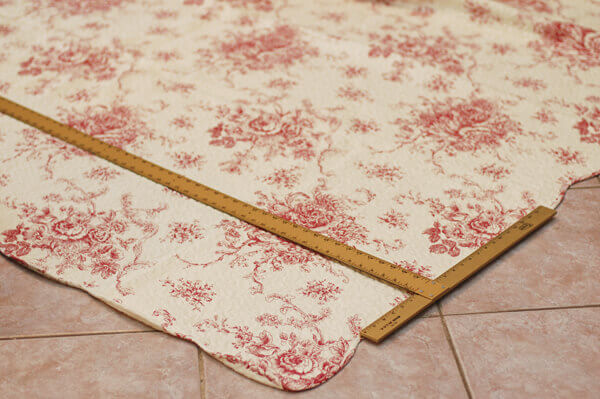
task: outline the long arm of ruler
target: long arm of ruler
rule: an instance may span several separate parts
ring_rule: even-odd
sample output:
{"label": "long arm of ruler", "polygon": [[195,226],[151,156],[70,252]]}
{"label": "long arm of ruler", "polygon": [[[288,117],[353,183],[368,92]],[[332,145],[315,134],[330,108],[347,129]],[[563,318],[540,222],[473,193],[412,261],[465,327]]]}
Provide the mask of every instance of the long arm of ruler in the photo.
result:
{"label": "long arm of ruler", "polygon": [[406,289],[418,295],[433,298],[444,289],[439,286],[431,285],[430,280],[401,267],[315,232],[187,178],[137,156],[88,135],[0,96],[0,112],[36,128],[48,134],[164,186],[211,207],[338,261],[361,272],[395,286]]}
{"label": "long arm of ruler", "polygon": [[430,284],[439,287],[438,294],[432,298],[428,298],[421,296],[413,295],[368,326],[361,331],[361,336],[373,342],[378,343],[412,319],[477,272],[496,259],[547,222],[555,215],[556,211],[543,206],[539,206],[529,214],[519,220],[493,239],[458,263],[435,280],[432,280]]}

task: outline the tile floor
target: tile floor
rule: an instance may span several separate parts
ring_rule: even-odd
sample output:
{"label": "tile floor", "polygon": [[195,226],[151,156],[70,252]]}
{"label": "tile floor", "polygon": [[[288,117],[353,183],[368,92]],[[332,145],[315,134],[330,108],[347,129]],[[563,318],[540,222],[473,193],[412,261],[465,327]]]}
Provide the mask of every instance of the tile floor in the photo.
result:
{"label": "tile floor", "polygon": [[[569,189],[556,218],[541,230],[442,301],[439,305],[380,345],[362,343],[350,364],[329,382],[311,391],[296,394],[286,393],[262,386],[236,374],[204,354],[192,344],[162,334],[126,317],[79,291],[47,280],[5,259],[0,257],[0,398],[7,398],[241,398],[248,399],[269,397],[324,398],[527,398],[535,397],[578,398],[597,398],[600,390],[600,283],[596,277],[600,267],[600,178],[592,178]],[[527,274],[514,278],[521,270],[530,270]]]}

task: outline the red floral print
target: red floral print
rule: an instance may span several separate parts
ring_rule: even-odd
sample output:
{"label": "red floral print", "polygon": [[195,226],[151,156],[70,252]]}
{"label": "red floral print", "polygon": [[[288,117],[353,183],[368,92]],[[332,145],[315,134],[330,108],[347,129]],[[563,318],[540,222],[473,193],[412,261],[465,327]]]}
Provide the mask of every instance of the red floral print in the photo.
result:
{"label": "red floral print", "polygon": [[63,114],[68,125],[79,130],[108,143],[122,148],[128,146],[137,144],[138,138],[154,138],[154,132],[148,126],[139,116],[138,112],[132,108],[124,105],[114,104],[110,106],[104,106],[88,107],[82,111],[63,112]]}
{"label": "red floral print", "polygon": [[297,223],[305,227],[322,233],[341,242],[365,242],[367,230],[356,222],[355,218],[346,213],[348,205],[344,201],[329,194],[324,193],[317,189],[310,195],[299,192],[289,194],[282,200],[273,197],[269,198],[263,195],[258,203],[265,206],[269,211],[282,217],[287,220]]}
{"label": "red floral print", "polygon": [[176,153],[170,154],[174,162],[174,167],[182,169],[190,169],[188,168],[200,169],[204,164],[204,156],[181,151]]}
{"label": "red floral print", "polygon": [[517,87],[529,88],[534,91],[538,91],[547,88],[547,84],[542,80],[541,79],[529,78],[521,78],[519,79],[513,80],[513,84],[516,88]]}
{"label": "red floral print", "polygon": [[358,102],[364,102],[362,101],[372,102],[373,100],[369,94],[366,90],[359,89],[349,85],[348,86],[340,87],[338,90],[338,97],[351,101]]}
{"label": "red floral print", "polygon": [[534,118],[538,120],[542,123],[549,124],[556,124],[558,121],[554,115],[549,111],[545,109],[542,109],[537,112],[534,116]]}
{"label": "red floral print", "polygon": [[[342,281],[346,281],[345,274],[335,271],[328,265],[323,262],[321,257],[312,252],[297,246],[245,223],[224,220],[217,226],[223,230],[224,237],[218,244],[220,248],[216,253],[218,258],[203,264],[204,268],[222,261],[227,260],[231,268],[251,269],[250,273],[244,276],[252,281],[250,293],[254,295],[264,293],[263,281],[266,271],[275,272],[280,272],[289,267],[298,267],[306,273],[315,267],[325,268],[332,275],[341,277]],[[258,256],[258,260],[250,262]]]}
{"label": "red floral print", "polygon": [[64,15],[85,15],[97,12],[105,12],[110,10],[114,7],[118,7],[133,0],[41,0],[46,2],[48,6],[57,9]]}
{"label": "red floral print", "polygon": [[568,165],[574,163],[581,164],[585,165],[585,161],[582,154],[578,151],[572,151],[569,149],[560,147],[553,150],[552,151],[558,162],[564,165]]}
{"label": "red floral print", "polygon": [[406,215],[400,212],[394,210],[390,210],[383,215],[377,218],[388,225],[389,227],[401,230],[405,230],[408,226],[406,219]]}
{"label": "red floral print", "polygon": [[502,166],[497,166],[493,164],[482,165],[478,170],[478,172],[485,176],[491,177],[494,181],[498,181],[511,174],[511,171],[506,168]]}
{"label": "red floral print", "polygon": [[[339,2],[310,3],[297,0],[185,0],[181,2],[118,0],[55,0],[1,1],[4,13],[20,23],[5,21],[0,26],[0,92],[9,98],[143,158],[430,279],[435,278],[538,205],[557,206],[567,186],[600,171],[600,97],[598,93],[597,4],[588,1],[530,0],[434,2],[355,1],[340,8]],[[338,372],[353,355],[362,328],[409,297],[408,293],[374,281],[314,252],[242,222],[6,117],[0,131],[0,252],[49,277],[83,289],[115,307],[174,336],[191,340],[233,369],[263,383],[290,391],[318,386]]]}
{"label": "red floral print", "polygon": [[7,36],[12,33],[15,29],[14,28],[10,26],[5,24],[1,24],[0,27],[0,36]]}
{"label": "red floral print", "polygon": [[172,119],[171,123],[172,125],[182,129],[192,129],[194,126],[192,122],[191,122],[189,118],[182,116]]}
{"label": "red floral print", "polygon": [[550,13],[553,11],[546,0],[497,0],[503,3],[519,8],[533,11],[541,13]]}
{"label": "red floral print", "polygon": [[4,187],[7,186],[10,178],[9,175],[2,173],[4,174],[0,174],[0,186]]}
{"label": "red floral print", "polygon": [[162,281],[162,286],[171,288],[169,293],[173,297],[183,299],[192,306],[194,310],[200,311],[205,304],[212,301],[216,294],[213,290],[213,286],[208,284],[203,284],[199,281],[190,281],[182,279],[179,279],[175,282],[167,279]]}
{"label": "red floral print", "polygon": [[201,226],[199,221],[194,221],[193,223],[177,222],[169,224],[169,231],[167,236],[164,240],[181,244],[203,238],[203,229]]}
{"label": "red floral print", "polygon": [[[285,157],[290,156],[297,159],[310,160],[316,156],[316,148],[320,135],[314,131],[311,119],[300,110],[290,111],[284,111],[277,109],[273,112],[253,112],[247,111],[242,108],[232,109],[222,106],[219,111],[220,123],[212,127],[209,131],[211,139],[210,144],[228,149],[237,147],[241,145],[245,145],[244,149],[257,148],[263,151],[263,160],[269,160],[274,157]],[[232,173],[240,173],[244,164],[242,158],[247,158],[237,153],[231,161],[224,162],[222,165],[225,170]]]}
{"label": "red floral print", "polygon": [[251,7],[259,11],[272,11],[274,7],[271,0],[226,0],[227,3],[233,7],[240,7],[247,8]]}
{"label": "red floral print", "polygon": [[164,309],[157,309],[153,311],[152,315],[156,317],[162,317],[163,321],[160,326],[166,331],[169,327],[173,326],[173,325],[176,320],[168,310]]}
{"label": "red floral print", "polygon": [[78,157],[85,157],[90,155],[79,148],[69,145],[62,141],[46,135],[41,135],[34,129],[27,128],[20,131],[21,138],[16,144],[12,158],[5,160],[5,162],[11,159],[23,159],[28,160],[41,159],[45,159],[44,165],[44,169],[48,178],[53,177],[53,169],[56,162],[65,161]]}
{"label": "red floral print", "polygon": [[272,174],[263,178],[263,181],[269,184],[274,185],[278,187],[292,188],[299,181],[299,177],[296,172],[298,168],[294,167],[295,168],[283,169],[278,169]]}
{"label": "red floral print", "polygon": [[[0,249],[9,256],[19,258],[27,255],[32,251],[61,259],[61,263],[56,266],[57,274],[61,274],[70,269],[89,270],[92,275],[99,274],[103,279],[114,278],[116,290],[122,295],[133,294],[132,289],[122,286],[122,279],[132,270],[152,266],[140,257],[144,239],[134,240],[125,236],[126,232],[134,235],[142,228],[142,235],[147,238],[156,234],[156,228],[151,222],[138,219],[138,210],[132,209],[130,197],[123,197],[121,201],[122,209],[118,211],[106,211],[96,210],[96,198],[106,192],[97,193],[87,192],[71,183],[63,182],[66,191],[75,193],[80,208],[52,205],[34,209],[25,204],[15,204],[14,208],[19,210],[26,216],[23,222],[14,229],[5,230],[1,234]],[[66,201],[62,196],[57,194],[51,197],[52,202],[58,203]],[[149,215],[159,213],[160,209],[148,210]]]}
{"label": "red floral print", "polygon": [[395,166],[391,166],[379,164],[366,165],[359,161],[358,167],[370,178],[375,178],[385,182],[392,183],[396,182],[402,178],[402,173],[399,167]]}
{"label": "red floral print", "polygon": [[[461,60],[461,55],[458,49],[458,41],[449,36],[436,36],[420,35],[414,36],[404,33],[393,36],[389,34],[383,35],[374,33],[370,35],[371,43],[369,57],[382,57],[387,58],[393,55],[397,55],[408,61],[413,60],[423,65],[440,66],[445,73],[458,75],[464,73],[466,69]],[[401,65],[411,66],[411,63]]]}
{"label": "red floral print", "polygon": [[107,47],[97,48],[86,44],[71,42],[63,48],[54,47],[44,48],[36,45],[32,49],[34,55],[20,64],[19,75],[31,75],[36,76],[52,72],[58,74],[68,74],[72,80],[77,78],[88,79],[93,78],[99,81],[113,78],[116,74],[117,68],[117,62],[121,56],[120,52],[112,50]]}
{"label": "red floral print", "polygon": [[365,134],[379,131],[379,127],[377,125],[375,121],[371,120],[366,121],[362,121],[358,119],[354,119],[350,128],[350,132],[359,133]]}
{"label": "red floral print", "polygon": [[466,0],[464,4],[466,9],[471,15],[471,20],[481,23],[489,23],[493,21],[497,21],[499,19],[493,16],[491,11],[489,7],[483,5],[471,0]]}
{"label": "red floral print", "polygon": [[541,60],[551,62],[556,58],[561,58],[566,59],[570,67],[585,69],[600,67],[600,35],[597,31],[585,27],[570,23],[553,21],[549,23],[540,23],[535,26],[535,31],[541,35],[541,41],[532,42],[530,45],[538,54]]}
{"label": "red floral print", "polygon": [[337,299],[337,295],[341,293],[341,288],[332,283],[321,280],[315,280],[307,282],[306,287],[299,291],[304,295],[315,299],[322,304],[328,302],[331,300]]}
{"label": "red floral print", "polygon": [[[240,352],[235,355],[222,355],[224,359],[231,363],[242,365],[269,380],[280,381],[284,389],[294,390],[311,383],[324,381],[337,372],[349,359],[344,355],[348,347],[348,341],[344,339],[330,340],[323,340],[318,324],[324,316],[305,313],[288,299],[274,294],[270,300],[281,302],[281,311],[285,314],[295,314],[277,327],[293,326],[299,329],[306,329],[312,332],[312,339],[301,340],[296,333],[279,333],[280,345],[276,345],[272,335],[265,331],[255,335],[249,332],[245,326],[233,326],[228,324],[226,320],[217,318],[211,319],[205,319],[202,323],[198,323],[196,327],[199,331],[214,330],[237,337],[236,347]],[[242,354],[251,356],[251,360],[243,360]]]}
{"label": "red floral print", "polygon": [[204,56],[200,61],[201,65],[213,64],[216,59],[228,65],[231,71],[242,73],[259,70],[267,71],[279,67],[289,67],[297,63],[304,62],[307,58],[315,57],[319,54],[318,50],[301,37],[298,31],[288,25],[280,25],[266,31],[255,31],[245,34],[232,34],[229,41],[220,41],[216,52],[205,51]]}
{"label": "red floral print", "polygon": [[485,150],[494,150],[503,144],[512,142],[517,134],[521,134],[522,129],[518,122],[514,121],[502,111],[500,107],[489,100],[476,98],[467,101],[452,99],[448,99],[443,102],[437,102],[430,104],[429,109],[422,111],[417,111],[415,120],[397,120],[396,124],[405,132],[399,136],[401,146],[416,142],[415,146],[426,143],[434,148],[430,151],[435,155],[442,151],[451,157],[460,152],[469,152],[473,153]]}
{"label": "red floral print", "polygon": [[579,132],[581,142],[589,143],[593,143],[600,144],[600,108],[596,107],[588,111],[584,108],[582,108],[582,112],[583,116],[575,125],[575,129]]}
{"label": "red floral print", "polygon": [[115,178],[115,177],[120,175],[121,173],[120,171],[114,168],[104,167],[95,167],[84,174],[87,178],[102,181],[108,181]]}

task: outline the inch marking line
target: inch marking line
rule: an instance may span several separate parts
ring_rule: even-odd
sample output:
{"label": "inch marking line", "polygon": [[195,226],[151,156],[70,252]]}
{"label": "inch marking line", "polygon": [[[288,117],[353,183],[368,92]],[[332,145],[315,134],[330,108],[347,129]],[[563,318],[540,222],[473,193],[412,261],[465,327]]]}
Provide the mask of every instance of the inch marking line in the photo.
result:
{"label": "inch marking line", "polygon": [[546,223],[556,214],[555,210],[542,206],[540,206],[516,222],[497,236],[468,256],[434,280],[430,280],[430,284],[441,288],[437,295],[431,298],[413,295],[386,313],[361,331],[361,336],[377,344],[422,312],[467,279],[482,269]]}

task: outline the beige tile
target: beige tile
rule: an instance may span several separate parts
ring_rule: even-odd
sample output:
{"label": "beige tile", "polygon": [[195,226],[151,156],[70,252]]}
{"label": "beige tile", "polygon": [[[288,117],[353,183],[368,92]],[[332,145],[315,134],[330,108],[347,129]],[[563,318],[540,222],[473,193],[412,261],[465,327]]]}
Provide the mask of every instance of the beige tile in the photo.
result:
{"label": "beige tile", "polygon": [[442,327],[439,317],[431,317],[417,320],[379,345],[362,342],[352,360],[340,373],[324,384],[311,390],[298,393],[291,393],[279,391],[254,382],[239,375],[208,356],[203,355],[206,383],[206,399],[230,399],[293,398],[302,399],[317,398],[321,399],[336,398],[465,398],[466,392]]}
{"label": "beige tile", "polygon": [[418,316],[421,317],[437,317],[439,316],[439,312],[438,305],[435,303],[432,305],[422,313]]}
{"label": "beige tile", "polygon": [[149,328],[118,312],[80,290],[63,285],[43,277],[11,261],[0,255],[0,337],[21,335],[52,334],[128,330],[150,330]]}
{"label": "beige tile", "polygon": [[546,398],[597,398],[600,389],[600,308],[585,308],[581,309],[563,309],[474,315],[446,316],[449,329],[456,345],[458,354],[464,364],[465,374],[475,398],[515,399]]}
{"label": "beige tile", "polygon": [[600,177],[596,176],[587,179],[583,181],[576,183],[569,188],[583,188],[596,187],[600,187]]}
{"label": "beige tile", "polygon": [[136,334],[123,334],[12,340],[0,341],[0,395],[3,399],[42,398],[200,398],[200,385],[197,350],[196,345],[159,333],[140,333]]}
{"label": "beige tile", "polygon": [[590,189],[588,190],[569,190],[553,221],[534,234],[441,301],[441,307],[445,314],[532,308],[595,304],[600,303],[600,281],[591,277],[597,275],[600,262],[600,190]]}

